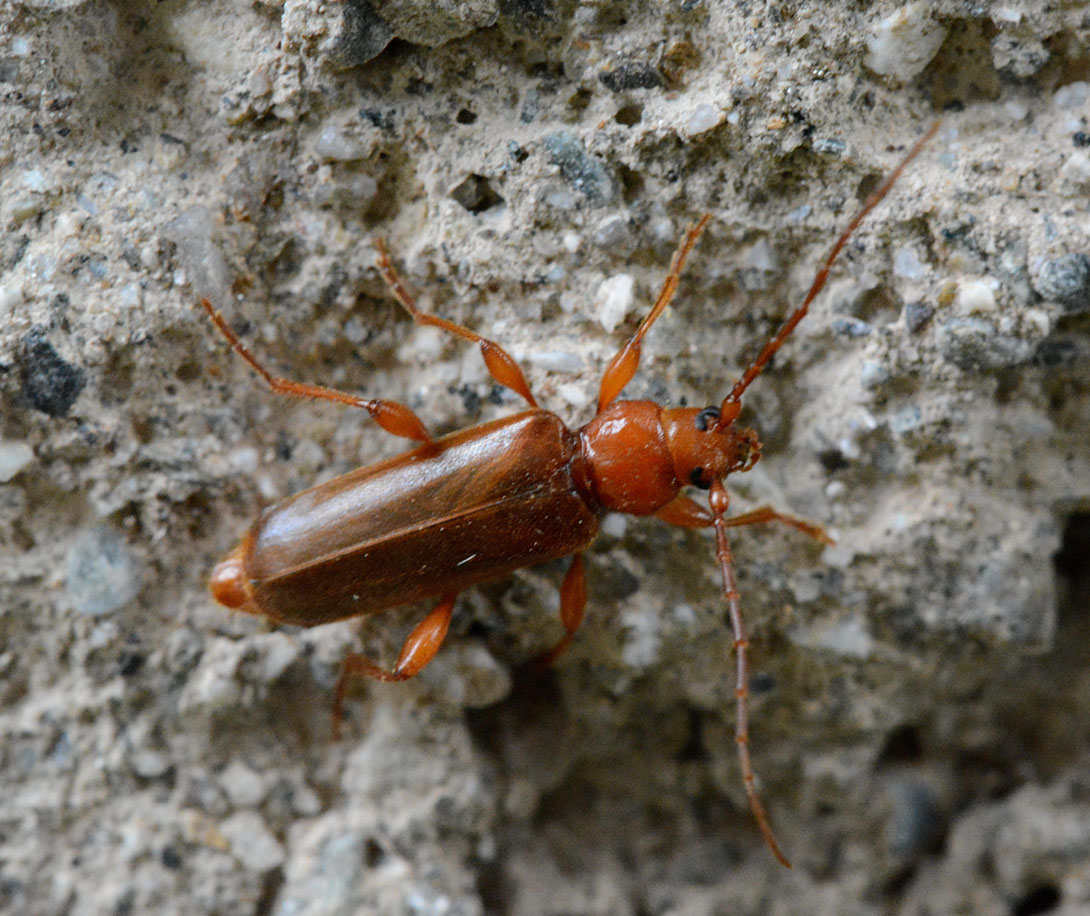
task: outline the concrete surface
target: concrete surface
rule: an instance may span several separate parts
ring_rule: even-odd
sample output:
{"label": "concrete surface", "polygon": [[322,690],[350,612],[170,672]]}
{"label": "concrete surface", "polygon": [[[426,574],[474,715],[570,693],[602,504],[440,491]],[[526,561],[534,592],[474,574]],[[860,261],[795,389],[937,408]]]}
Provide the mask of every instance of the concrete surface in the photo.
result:
{"label": "concrete surface", "polygon": [[[100,2],[26,0],[0,5],[0,912],[27,914],[493,914],[507,916],[698,914],[1069,914],[1090,912],[1090,579],[1090,5],[1085,3],[627,2]],[[422,304],[501,341],[523,364],[537,397],[574,425],[589,420],[602,368],[653,299],[685,226],[712,213],[674,303],[650,335],[628,396],[695,405],[717,402],[810,281],[824,251],[864,196],[938,114],[941,132],[852,241],[812,313],[747,395],[745,421],[761,431],[765,459],[729,481],[738,511],[766,502],[829,526],[838,546],[824,550],[791,530],[748,528],[732,537],[744,609],[753,637],[752,750],[764,800],[795,869],[781,869],[762,845],[747,810],[733,747],[733,659],[711,539],[652,521],[610,517],[589,556],[589,620],[552,676],[523,685],[517,667],[554,641],[562,564],[524,571],[463,596],[447,647],[417,682],[354,690],[343,741],[330,741],[331,688],[348,649],[390,660],[421,607],[306,632],[272,628],[214,605],[204,580],[264,504],[402,447],[359,412],[273,397],[212,330],[195,299],[210,296],[276,372],[408,403],[439,433],[518,410],[518,399],[492,385],[475,349],[410,325],[374,271],[374,240],[381,235]]]}

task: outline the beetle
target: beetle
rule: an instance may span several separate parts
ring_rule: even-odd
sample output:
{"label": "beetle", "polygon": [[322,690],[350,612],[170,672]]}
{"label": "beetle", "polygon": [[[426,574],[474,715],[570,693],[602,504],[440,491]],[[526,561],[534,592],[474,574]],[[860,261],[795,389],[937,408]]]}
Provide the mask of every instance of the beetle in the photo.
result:
{"label": "beetle", "polygon": [[[346,658],[336,689],[336,724],[348,680],[354,676],[397,682],[417,675],[437,653],[447,633],[457,595],[466,588],[507,575],[516,569],[568,556],[573,558],[560,589],[561,639],[539,659],[548,666],[569,646],[583,619],[587,594],[582,551],[595,539],[602,514],[611,511],[658,518],[676,526],[714,529],[715,549],[733,632],[736,663],[736,742],[746,795],[758,828],[775,858],[788,867],[758,795],[749,749],[747,637],[727,534],[728,529],[776,520],[827,544],[833,543],[820,526],[765,506],[730,518],[725,477],[751,469],[762,455],[758,433],[738,424],[744,394],[806,314],[851,235],[938,130],[935,121],[864,203],[832,246],[801,305],[791,313],[717,406],[668,408],[651,401],[617,399],[638,368],[643,338],[673,298],[686,260],[710,218],[705,213],[682,239],[655,304],[603,373],[594,419],[574,432],[555,414],[539,407],[516,361],[498,344],[466,328],[420,310],[394,270],[384,243],[376,242],[378,268],[394,297],[418,324],[436,327],[477,344],[493,379],[526,400],[529,410],[435,439],[410,407],[390,400],[361,398],[341,391],[275,376],[260,363],[207,298],[200,303],[234,350],[264,379],[273,392],[363,408],[385,432],[420,443],[408,452],[321,483],[265,510],[235,549],[216,566],[210,578],[210,592],[220,604],[282,623],[308,627],[373,613],[425,599],[439,599],[433,610],[412,630],[391,670],[353,653]],[[682,491],[689,485],[708,492],[707,509]]]}

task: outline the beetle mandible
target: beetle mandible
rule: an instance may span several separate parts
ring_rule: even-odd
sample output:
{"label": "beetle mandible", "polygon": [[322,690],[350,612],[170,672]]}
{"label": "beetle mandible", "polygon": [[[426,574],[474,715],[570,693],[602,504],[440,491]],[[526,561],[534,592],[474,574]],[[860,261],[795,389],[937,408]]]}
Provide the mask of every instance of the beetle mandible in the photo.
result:
{"label": "beetle mandible", "polygon": [[[411,451],[320,484],[267,509],[210,577],[211,595],[224,606],[306,628],[437,597],[439,603],[410,633],[392,670],[353,654],[346,658],[335,694],[338,715],[349,677],[396,681],[412,678],[434,657],[447,634],[457,594],[466,588],[548,560],[573,556],[559,595],[564,636],[540,658],[547,666],[567,648],[582,622],[587,595],[582,552],[596,537],[600,516],[607,511],[656,516],[669,524],[692,528],[714,527],[716,552],[733,632],[736,661],[736,741],[745,791],[758,828],[775,857],[788,867],[758,796],[749,750],[747,637],[726,529],[777,520],[829,544],[823,528],[765,506],[730,518],[726,476],[751,469],[762,454],[757,432],[738,425],[742,396],[806,314],[850,236],[939,129],[936,121],[869,197],[833,244],[801,305],[783,323],[717,406],[666,409],[654,402],[617,400],[639,366],[642,339],[675,295],[683,265],[710,217],[705,213],[681,241],[655,304],[603,373],[595,418],[577,431],[570,430],[556,414],[539,408],[516,361],[495,342],[442,318],[422,312],[396,275],[383,243],[377,242],[379,270],[396,299],[418,324],[435,326],[478,345],[492,379],[523,397],[530,410],[435,439],[408,406],[273,376],[252,353],[207,299],[200,302],[229,344],[277,393],[336,402],[363,409],[387,432],[421,443]],[[709,492],[707,509],[681,491],[689,485]]]}

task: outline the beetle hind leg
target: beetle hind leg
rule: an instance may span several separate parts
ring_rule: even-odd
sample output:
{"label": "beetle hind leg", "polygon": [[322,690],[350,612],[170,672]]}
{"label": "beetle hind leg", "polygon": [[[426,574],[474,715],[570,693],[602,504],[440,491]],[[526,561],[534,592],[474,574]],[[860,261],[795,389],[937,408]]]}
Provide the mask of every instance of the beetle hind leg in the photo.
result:
{"label": "beetle hind leg", "polygon": [[365,678],[389,682],[407,680],[419,674],[435,656],[442,644],[449,630],[456,594],[449,594],[414,628],[403,645],[396,663],[392,669],[385,669],[361,655],[353,653],[345,656],[335,689],[333,716],[333,730],[335,740],[340,738],[344,701],[349,681],[353,678]]}
{"label": "beetle hind leg", "polygon": [[262,377],[274,393],[301,398],[330,401],[366,410],[373,420],[382,428],[393,435],[421,442],[431,442],[431,437],[422,422],[410,408],[398,402],[380,399],[365,399],[345,392],[319,385],[297,382],[285,377],[273,375],[255,355],[249,350],[223,316],[207,299],[201,299],[200,303],[215,326],[238,355],[257,373]]}

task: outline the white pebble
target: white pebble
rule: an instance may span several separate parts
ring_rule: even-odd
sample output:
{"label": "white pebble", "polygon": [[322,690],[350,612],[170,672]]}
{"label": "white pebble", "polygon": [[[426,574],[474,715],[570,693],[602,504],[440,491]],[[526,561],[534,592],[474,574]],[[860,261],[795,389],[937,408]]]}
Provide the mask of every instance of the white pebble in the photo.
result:
{"label": "white pebble", "polygon": [[367,338],[369,331],[366,325],[353,316],[346,321],[343,330],[343,335],[348,342],[357,345],[363,343]]}
{"label": "white pebble", "polygon": [[1023,322],[1034,330],[1039,337],[1046,337],[1051,333],[1052,325],[1052,320],[1048,312],[1042,309],[1032,308],[1024,311],[1022,315]]}
{"label": "white pebble", "polygon": [[1028,106],[1023,102],[1016,100],[1010,100],[1004,104],[1003,109],[1006,115],[1014,122],[1021,122],[1026,118],[1029,112]]}
{"label": "white pebble", "polygon": [[370,153],[370,145],[355,137],[349,135],[341,125],[327,125],[320,133],[315,143],[315,150],[320,157],[335,161],[355,161],[367,158]]}
{"label": "white pebble", "polygon": [[864,389],[873,389],[878,387],[890,379],[890,370],[883,364],[874,360],[866,360],[862,365],[860,372],[860,383]]}
{"label": "white pebble", "polygon": [[141,572],[136,559],[119,533],[109,526],[101,525],[84,530],[70,545],[66,558],[66,585],[68,594],[77,611],[94,617],[115,611],[137,595],[141,586]]}
{"label": "white pebble", "polygon": [[259,458],[257,450],[251,446],[242,446],[232,450],[227,457],[228,463],[233,471],[247,475],[252,474],[258,467]]}
{"label": "white pebble", "polygon": [[417,327],[398,349],[398,358],[403,362],[419,361],[425,363],[434,362],[439,356],[447,337],[440,329],[432,327]]}
{"label": "white pebble", "polygon": [[840,620],[822,621],[808,628],[791,633],[792,641],[805,646],[829,650],[842,656],[858,658],[867,658],[873,651],[873,640],[867,630],[865,621],[854,615]]}
{"label": "white pebble", "polygon": [[601,523],[600,529],[602,533],[611,537],[619,538],[623,537],[627,529],[628,517],[622,513],[612,512],[606,514]]}
{"label": "white pebble", "polygon": [[705,103],[697,106],[690,115],[686,127],[686,131],[689,136],[696,136],[715,128],[725,120],[725,114],[715,106]]}
{"label": "white pebble", "polygon": [[120,306],[126,309],[131,310],[139,308],[143,302],[143,291],[139,283],[135,282],[131,282],[124,285],[120,290],[118,294],[118,302]]}
{"label": "white pebble", "polygon": [[867,41],[868,53],[864,63],[870,70],[901,82],[909,82],[922,72],[937,52],[945,39],[946,29],[933,19],[929,9],[930,5],[916,2],[903,6],[873,26]]}
{"label": "white pebble", "polygon": [[767,238],[761,237],[743,256],[743,263],[748,267],[766,273],[775,272],[778,268],[778,260]]}
{"label": "white pebble", "polygon": [[635,280],[630,274],[618,274],[603,281],[598,290],[595,299],[598,320],[605,331],[612,332],[620,324],[632,306],[634,299]]}
{"label": "white pebble", "polygon": [[546,351],[532,352],[527,355],[527,362],[549,371],[568,373],[576,373],[584,368],[584,362],[578,354],[567,350],[550,350]]}
{"label": "white pebble", "polygon": [[918,279],[924,275],[924,268],[917,255],[915,248],[911,246],[903,246],[895,251],[893,262],[893,269],[895,276],[907,279]]}
{"label": "white pebble", "polygon": [[1058,173],[1063,181],[1071,186],[1070,190],[1082,189],[1090,184],[1090,157],[1084,152],[1079,150],[1070,154]]}
{"label": "white pebble", "polygon": [[254,672],[256,678],[266,683],[274,683],[293,664],[297,661],[302,651],[299,640],[293,638],[282,632],[274,632],[257,635],[254,639],[254,646],[259,664]]}
{"label": "white pebble", "polygon": [[59,215],[56,221],[55,228],[58,235],[62,237],[70,237],[78,235],[82,228],[82,219],[76,214],[69,211]]}
{"label": "white pebble", "polygon": [[895,435],[903,436],[921,427],[923,422],[923,416],[919,407],[913,405],[904,408],[893,415],[889,421],[889,428]]}
{"label": "white pebble", "polygon": [[831,500],[837,499],[845,493],[847,488],[844,482],[837,480],[829,482],[825,487],[824,492],[827,498]]}
{"label": "white pebble", "polygon": [[152,749],[144,748],[132,752],[129,756],[129,761],[134,773],[138,776],[145,779],[156,779],[169,772],[173,764],[171,759],[166,753]]}
{"label": "white pebble", "polygon": [[47,186],[42,171],[35,169],[24,171],[22,178],[23,185],[29,190],[35,192],[42,192],[46,190]]}
{"label": "white pebble", "polygon": [[969,314],[990,312],[996,309],[996,301],[991,281],[980,279],[970,279],[959,282],[956,304],[963,313]]}
{"label": "white pebble", "polygon": [[663,216],[661,217],[653,218],[648,226],[648,230],[653,238],[660,243],[669,243],[676,242],[677,238],[677,230],[672,220],[668,217]]}
{"label": "white pebble", "polygon": [[13,441],[9,442],[0,442],[0,483],[7,483],[34,460],[34,453],[30,446],[21,441]]}
{"label": "white pebble", "polygon": [[260,815],[252,811],[241,811],[226,820],[220,825],[220,832],[228,842],[232,853],[244,867],[259,873],[267,872],[283,864],[285,856],[282,846],[268,828]]}
{"label": "white pebble", "polygon": [[837,448],[846,459],[850,461],[859,459],[861,451],[857,443],[850,438],[846,437],[842,437],[837,443]]}
{"label": "white pebble", "polygon": [[1061,87],[1054,93],[1054,104],[1060,108],[1076,108],[1085,104],[1090,94],[1090,83],[1077,81]]}
{"label": "white pebble", "polygon": [[556,391],[557,397],[570,407],[582,408],[586,406],[588,397],[588,393],[583,386],[575,383],[565,383],[557,386]]}
{"label": "white pebble", "polygon": [[219,783],[232,805],[237,808],[253,808],[260,804],[268,794],[268,785],[266,777],[250,768],[242,761],[235,759],[219,774]]}
{"label": "white pebble", "polygon": [[812,207],[808,204],[803,204],[788,213],[787,217],[790,222],[797,223],[801,223],[812,213]]}

